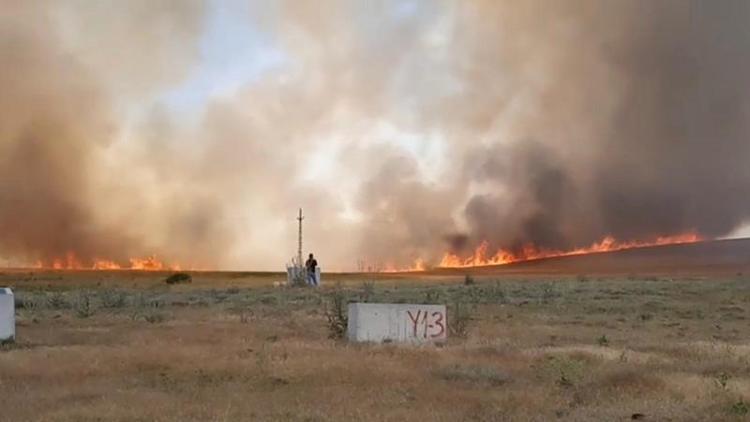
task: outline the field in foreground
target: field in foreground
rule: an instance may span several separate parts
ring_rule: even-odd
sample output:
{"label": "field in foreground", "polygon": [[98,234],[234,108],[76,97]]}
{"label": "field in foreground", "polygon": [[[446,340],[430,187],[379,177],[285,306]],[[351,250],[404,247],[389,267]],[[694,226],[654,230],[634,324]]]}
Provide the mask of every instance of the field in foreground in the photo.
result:
{"label": "field in foreground", "polygon": [[[314,289],[273,287],[274,276],[249,274],[194,274],[193,284],[167,286],[163,274],[114,273],[10,273],[0,274],[0,284],[14,286],[17,294],[18,342],[0,348],[0,419],[11,421],[211,421],[260,420],[322,421],[385,420],[574,421],[659,420],[689,421],[740,420],[750,415],[750,346],[747,319],[750,308],[750,278],[741,273],[705,276],[571,275],[507,275],[477,276],[473,285],[464,285],[464,277],[379,279],[339,276],[340,285]],[[412,348],[389,345],[354,345],[330,338],[325,311],[337,293],[353,300],[449,304],[449,319],[468,323],[444,345]]]}

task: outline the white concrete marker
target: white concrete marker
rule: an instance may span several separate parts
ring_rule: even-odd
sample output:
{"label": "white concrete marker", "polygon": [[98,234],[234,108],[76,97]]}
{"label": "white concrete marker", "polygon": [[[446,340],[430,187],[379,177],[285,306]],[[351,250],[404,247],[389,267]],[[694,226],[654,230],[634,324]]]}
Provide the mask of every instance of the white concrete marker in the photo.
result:
{"label": "white concrete marker", "polygon": [[446,309],[445,305],[391,304],[351,303],[348,306],[348,340],[358,342],[381,342],[388,341],[404,343],[418,343],[441,342],[446,340],[448,326]]}
{"label": "white concrete marker", "polygon": [[0,288],[0,342],[15,339],[15,309],[14,296],[10,288]]}

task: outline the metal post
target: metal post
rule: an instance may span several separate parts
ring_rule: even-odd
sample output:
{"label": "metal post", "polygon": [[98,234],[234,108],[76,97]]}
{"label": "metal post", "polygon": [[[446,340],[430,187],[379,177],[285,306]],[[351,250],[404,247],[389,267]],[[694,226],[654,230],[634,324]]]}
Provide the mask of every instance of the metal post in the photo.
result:
{"label": "metal post", "polygon": [[298,220],[299,224],[298,243],[298,261],[297,265],[301,266],[303,265],[302,254],[302,221],[304,218],[302,213],[302,209],[300,207],[299,212]]}

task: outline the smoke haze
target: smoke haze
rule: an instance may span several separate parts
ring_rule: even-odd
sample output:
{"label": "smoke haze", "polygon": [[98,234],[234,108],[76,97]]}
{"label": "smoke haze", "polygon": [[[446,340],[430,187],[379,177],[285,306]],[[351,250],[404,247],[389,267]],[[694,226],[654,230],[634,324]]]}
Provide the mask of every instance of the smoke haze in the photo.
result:
{"label": "smoke haze", "polygon": [[[465,255],[484,240],[494,249],[519,249],[528,244],[561,250],[590,245],[608,234],[622,240],[640,240],[693,231],[710,238],[726,235],[750,219],[750,84],[750,3],[743,1],[445,1],[325,1],[239,2],[163,1],[93,2],[69,0],[56,2],[0,0],[0,264],[18,265],[50,261],[72,252],[86,266],[97,258],[126,262],[129,257],[156,255],[168,261],[201,268],[279,269],[295,251],[297,207],[306,209],[305,241],[327,269],[354,269],[360,259],[372,264],[407,265],[419,257],[435,265],[446,250]],[[216,24],[217,9],[235,11],[257,37],[234,42],[263,45],[251,62],[272,63],[185,111],[168,98],[193,83],[210,58],[204,40]],[[221,67],[241,68],[230,60]]]}

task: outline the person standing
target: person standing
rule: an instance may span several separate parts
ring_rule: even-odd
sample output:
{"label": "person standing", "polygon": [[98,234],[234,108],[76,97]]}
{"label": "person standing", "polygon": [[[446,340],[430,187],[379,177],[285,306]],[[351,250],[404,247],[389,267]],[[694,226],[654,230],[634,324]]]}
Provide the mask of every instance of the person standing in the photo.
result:
{"label": "person standing", "polygon": [[307,284],[313,286],[317,286],[318,284],[316,274],[317,265],[318,265],[317,261],[311,252],[308,259],[305,264],[307,275]]}

